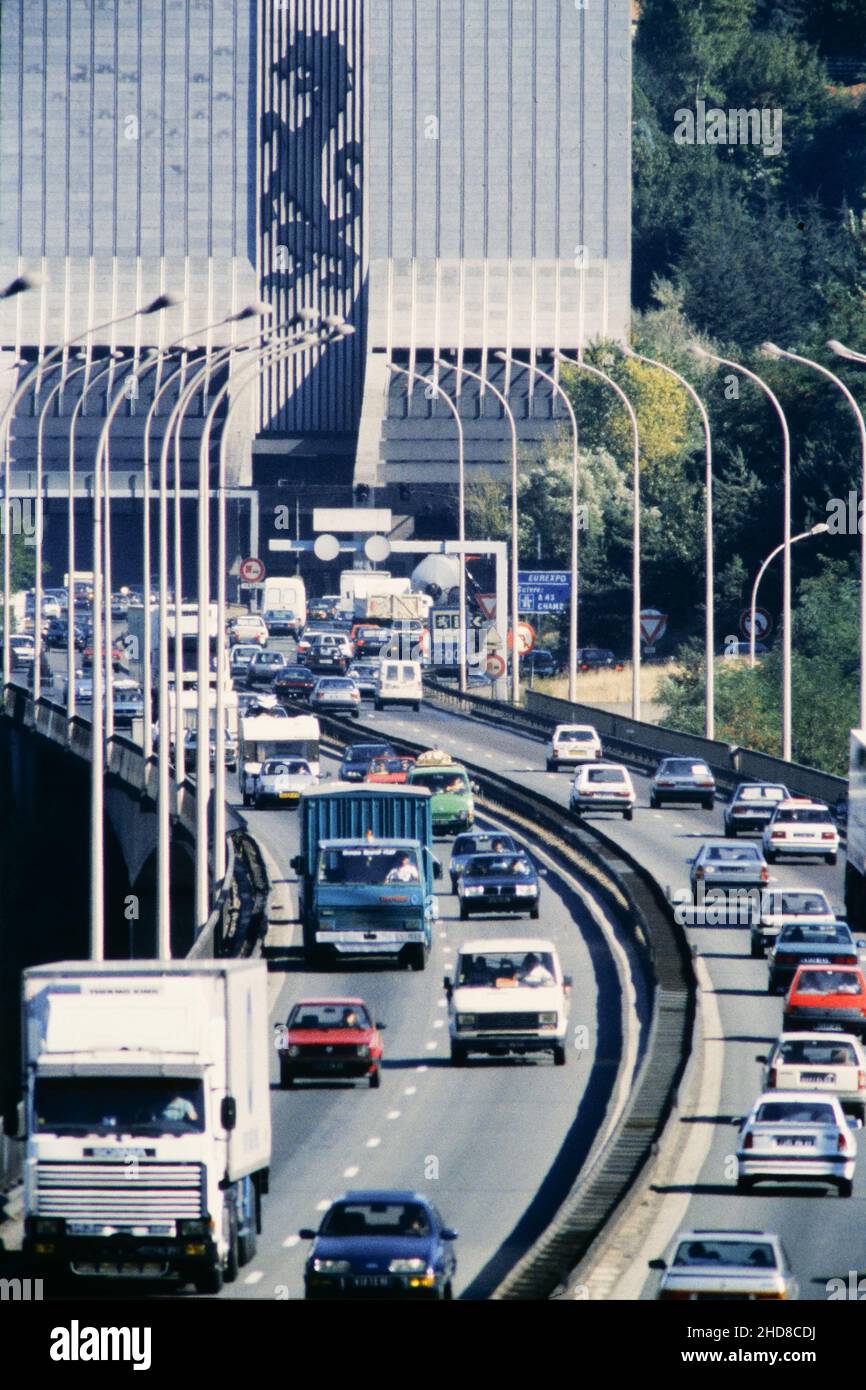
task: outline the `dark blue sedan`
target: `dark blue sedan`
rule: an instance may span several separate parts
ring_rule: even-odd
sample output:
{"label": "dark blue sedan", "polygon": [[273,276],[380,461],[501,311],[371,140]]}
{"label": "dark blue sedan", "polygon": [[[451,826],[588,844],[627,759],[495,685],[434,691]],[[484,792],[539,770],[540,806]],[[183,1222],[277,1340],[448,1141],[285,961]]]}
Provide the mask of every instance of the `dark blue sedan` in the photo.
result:
{"label": "dark blue sedan", "polygon": [[473,915],[483,913],[496,915],[526,913],[534,920],[539,918],[539,880],[534,866],[526,854],[518,853],[477,854],[468,859],[457,885],[461,921]]}
{"label": "dark blue sedan", "polygon": [[452,1299],[457,1262],[453,1244],[458,1233],[445,1225],[435,1206],[425,1197],[409,1190],[379,1191],[352,1191],[334,1202],[326,1213],[318,1231],[300,1230],[300,1237],[314,1242],[305,1266],[305,1295],[307,1299],[336,1299],[365,1298]]}

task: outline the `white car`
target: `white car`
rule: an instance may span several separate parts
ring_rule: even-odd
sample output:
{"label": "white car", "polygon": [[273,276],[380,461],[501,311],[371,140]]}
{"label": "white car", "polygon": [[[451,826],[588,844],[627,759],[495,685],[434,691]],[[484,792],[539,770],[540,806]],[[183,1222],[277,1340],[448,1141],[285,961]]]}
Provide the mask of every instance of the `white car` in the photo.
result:
{"label": "white car", "polygon": [[261,809],[267,806],[282,806],[297,807],[302,793],[316,784],[318,780],[305,759],[274,758],[264,762],[256,782],[255,795],[255,808]]}
{"label": "white car", "polygon": [[799,1298],[799,1287],[779,1235],[755,1230],[703,1229],[680,1232],[676,1237],[670,1261],[653,1260],[650,1267],[664,1271],[656,1297],[659,1301],[740,1300],[766,1300],[793,1301]]}
{"label": "white car", "polygon": [[602,743],[600,737],[594,727],[589,725],[569,725],[563,724],[555,726],[548,749],[546,764],[548,771],[558,771],[561,766],[573,766],[580,763],[596,761],[602,758]]}
{"label": "white car", "polygon": [[818,1091],[768,1090],[760,1095],[740,1128],[737,1143],[737,1193],[750,1192],[756,1182],[767,1180],[776,1183],[817,1181],[837,1188],[841,1197],[852,1196],[857,1152],[856,1136],[835,1096]]}
{"label": "white car", "polygon": [[862,1124],[866,1122],[866,1054],[862,1041],[852,1034],[821,1032],[786,1032],[779,1037],[769,1055],[758,1059],[765,1061],[764,1090],[802,1091],[828,1093],[836,1096],[845,1112],[854,1115]]}
{"label": "white car", "polygon": [[831,906],[822,889],[806,887],[785,889],[768,889],[762,892],[760,920],[751,926],[751,958],[761,958],[772,945],[782,927],[804,921],[834,923],[837,919],[837,914]]}
{"label": "white car", "polygon": [[605,811],[619,813],[628,821],[632,821],[636,795],[629,771],[622,765],[599,762],[579,768],[575,774],[570,791],[570,809],[577,817],[588,811]]}
{"label": "white car", "polygon": [[228,637],[231,645],[243,643],[256,644],[260,647],[264,647],[267,643],[269,635],[267,627],[262,617],[257,614],[242,614],[230,620],[228,627]]}
{"label": "white car", "polygon": [[454,978],[446,977],[444,983],[448,1004],[452,1064],[464,1066],[470,1053],[505,1055],[551,1051],[555,1065],[565,1065],[571,978],[563,975],[555,946],[548,940],[533,938],[485,938],[464,942],[456,963]]}
{"label": "white car", "polygon": [[415,712],[419,712],[423,693],[420,662],[411,660],[383,659],[379,668],[375,697],[375,708],[380,711],[386,707],[401,704],[409,704]]}
{"label": "white car", "polygon": [[823,803],[805,799],[791,799],[779,804],[763,834],[763,846],[766,860],[772,864],[781,856],[821,856],[832,866],[836,864],[839,846],[838,830],[827,806]]}

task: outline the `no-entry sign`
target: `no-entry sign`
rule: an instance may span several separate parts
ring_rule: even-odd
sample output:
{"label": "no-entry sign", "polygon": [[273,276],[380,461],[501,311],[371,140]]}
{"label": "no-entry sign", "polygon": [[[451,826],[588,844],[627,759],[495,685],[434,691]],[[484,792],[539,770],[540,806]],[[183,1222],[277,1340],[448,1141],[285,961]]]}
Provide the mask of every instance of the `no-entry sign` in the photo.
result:
{"label": "no-entry sign", "polygon": [[265,579],[265,565],[261,559],[254,557],[250,557],[243,560],[240,567],[240,577],[246,584],[259,584]]}

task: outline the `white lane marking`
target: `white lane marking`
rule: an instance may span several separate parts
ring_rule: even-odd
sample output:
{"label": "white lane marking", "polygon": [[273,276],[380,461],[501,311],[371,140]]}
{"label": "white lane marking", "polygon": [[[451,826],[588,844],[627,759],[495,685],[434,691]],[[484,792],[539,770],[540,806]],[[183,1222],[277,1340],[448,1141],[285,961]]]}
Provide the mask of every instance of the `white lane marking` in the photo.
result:
{"label": "white lane marking", "polygon": [[247,1285],[256,1285],[264,1276],[264,1271],[260,1271],[256,1270],[251,1272],[245,1277],[244,1282]]}
{"label": "white lane marking", "polygon": [[289,1235],[282,1243],[283,1248],[293,1248],[300,1243],[300,1237],[296,1234]]}
{"label": "white lane marking", "polygon": [[679,829],[684,829],[683,824],[679,822],[675,822],[674,824],[674,828]]}
{"label": "white lane marking", "polygon": [[427,1042],[426,1046],[426,1050],[430,1051],[435,1050],[438,1044],[438,1040],[432,1040]]}
{"label": "white lane marking", "polygon": [[390,1122],[399,1118],[401,1114],[400,1110],[395,1109],[388,1112],[386,1117]]}
{"label": "white lane marking", "polygon": [[322,1199],[317,1203],[316,1208],[317,1211],[327,1211],[331,1205],[331,1199]]}
{"label": "white lane marking", "polygon": [[445,1020],[441,1019],[436,1019],[433,1024],[434,1029],[441,1029],[445,1027]]}
{"label": "white lane marking", "polygon": [[345,1169],[343,1175],[346,1178],[353,1178],[357,1176],[360,1170],[358,1165],[351,1165]]}
{"label": "white lane marking", "polygon": [[417,1088],[413,1084],[404,1088],[403,1094],[406,1096],[411,1096],[417,1093]]}
{"label": "white lane marking", "polygon": [[437,1001],[437,1008],[447,1008],[447,1004],[448,1002],[446,998],[442,998]]}
{"label": "white lane marking", "polygon": [[366,1143],[366,1147],[372,1149],[380,1146],[381,1142],[381,1138],[377,1136],[372,1136]]}
{"label": "white lane marking", "polygon": [[447,940],[447,930],[442,930],[439,934],[440,939]]}
{"label": "white lane marking", "polygon": [[429,1070],[426,1064],[421,1064],[417,1066],[416,1071],[420,1073],[423,1073]]}

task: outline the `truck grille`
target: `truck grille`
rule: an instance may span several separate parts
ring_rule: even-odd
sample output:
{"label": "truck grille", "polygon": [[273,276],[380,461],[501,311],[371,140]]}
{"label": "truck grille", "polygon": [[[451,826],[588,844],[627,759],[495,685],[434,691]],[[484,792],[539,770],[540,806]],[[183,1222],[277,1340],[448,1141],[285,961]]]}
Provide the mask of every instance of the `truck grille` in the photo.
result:
{"label": "truck grille", "polygon": [[197,1164],[139,1162],[79,1163],[42,1162],[37,1165],[37,1215],[78,1220],[102,1220],[108,1223],[121,1222],[197,1218],[204,1214],[202,1168]]}
{"label": "truck grille", "polygon": [[535,1030],[539,1028],[539,1014],[527,1012],[503,1012],[480,1015],[476,1027],[479,1032]]}

